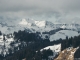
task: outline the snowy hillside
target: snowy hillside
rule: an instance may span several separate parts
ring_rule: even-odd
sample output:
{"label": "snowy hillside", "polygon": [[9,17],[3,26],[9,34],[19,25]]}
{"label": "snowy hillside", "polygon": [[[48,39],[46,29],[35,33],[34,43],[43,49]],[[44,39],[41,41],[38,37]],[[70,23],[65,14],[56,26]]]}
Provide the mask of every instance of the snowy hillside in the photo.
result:
{"label": "snowy hillside", "polygon": [[63,30],[59,31],[54,34],[50,36],[50,41],[57,40],[61,38],[64,39],[66,39],[67,35],[70,39],[70,37],[78,36],[80,34],[78,32],[70,30]]}
{"label": "snowy hillside", "polygon": [[51,50],[53,51],[53,56],[48,56],[49,60],[50,58],[53,59],[61,50],[61,44],[57,44],[57,45],[50,46],[44,47],[46,48],[41,49],[41,51],[50,49]]}
{"label": "snowy hillside", "polygon": [[54,52],[60,52],[61,50],[61,44],[57,44],[59,45],[48,46],[42,49],[41,50],[41,51],[45,49],[46,50],[50,49],[51,50]]}
{"label": "snowy hillside", "polygon": [[10,43],[14,41],[13,38],[7,38],[5,35],[4,38],[2,34],[0,37],[0,55],[1,53],[4,57],[6,54],[10,54],[9,53],[8,49],[11,48]]}
{"label": "snowy hillside", "polygon": [[77,24],[67,24],[69,25],[63,24],[61,27],[61,28],[66,29],[76,30],[77,31],[78,26],[75,25]]}
{"label": "snowy hillside", "polygon": [[[20,47],[21,43],[20,41],[16,42],[11,34],[7,35],[0,35],[0,55],[2,55],[4,57],[9,54],[14,53],[14,52],[19,50],[19,45]],[[24,42],[23,46],[25,44]]]}

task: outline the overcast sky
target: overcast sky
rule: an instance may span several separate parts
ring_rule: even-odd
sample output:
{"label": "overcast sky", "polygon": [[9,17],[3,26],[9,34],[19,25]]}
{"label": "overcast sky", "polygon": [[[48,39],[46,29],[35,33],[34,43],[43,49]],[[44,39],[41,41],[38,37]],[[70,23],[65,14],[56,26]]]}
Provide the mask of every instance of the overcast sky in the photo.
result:
{"label": "overcast sky", "polygon": [[80,0],[0,0],[0,21],[2,19],[6,19],[4,20],[9,19],[15,19],[13,20],[20,18],[20,19],[23,18],[31,18],[32,20],[32,18],[36,20],[49,20],[55,22],[55,21],[62,22],[60,21],[68,22],[72,22],[73,21],[74,22],[78,20],[79,22],[80,18]]}

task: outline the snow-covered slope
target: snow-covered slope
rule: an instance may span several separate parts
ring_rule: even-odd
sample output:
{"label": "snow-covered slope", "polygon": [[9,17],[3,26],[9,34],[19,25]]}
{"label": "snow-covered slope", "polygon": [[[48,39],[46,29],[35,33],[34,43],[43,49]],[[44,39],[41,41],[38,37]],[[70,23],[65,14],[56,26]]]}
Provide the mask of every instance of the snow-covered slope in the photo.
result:
{"label": "snow-covered slope", "polygon": [[70,39],[70,37],[78,36],[80,34],[78,32],[70,30],[62,30],[60,31],[59,31],[54,34],[50,36],[50,41],[57,40],[61,38],[63,39],[67,39],[66,38],[67,35]]}
{"label": "snow-covered slope", "polygon": [[0,38],[0,55],[1,53],[4,57],[6,54],[10,54],[9,53],[8,49],[11,48],[10,45],[10,43],[14,41],[13,38],[7,38],[5,35],[5,41],[3,35],[1,35]]}
{"label": "snow-covered slope", "polygon": [[[7,35],[3,36],[5,35],[0,35],[0,55],[2,55],[4,57],[9,54],[13,53],[18,50],[19,50],[19,47],[17,47],[21,45],[21,42],[17,42],[14,40],[12,35]],[[24,42],[24,44],[25,44],[25,43]]]}
{"label": "snow-covered slope", "polygon": [[41,50],[41,51],[45,49],[46,50],[50,49],[51,50],[54,52],[60,52],[61,50],[61,44],[57,44],[59,45],[48,46],[42,49]]}
{"label": "snow-covered slope", "polygon": [[41,27],[45,27],[46,23],[46,21],[35,21],[36,26]]}
{"label": "snow-covered slope", "polygon": [[63,24],[61,27],[61,28],[66,29],[77,30],[77,27],[79,27],[74,24]]}
{"label": "snow-covered slope", "polygon": [[61,44],[56,44],[58,45],[48,46],[46,47],[40,50],[40,51],[47,50],[49,49],[53,51],[53,56],[48,56],[48,58],[53,59],[61,50]]}
{"label": "snow-covered slope", "polygon": [[25,25],[28,26],[26,25],[31,26],[31,23],[27,22],[26,19],[22,19],[21,23],[20,21],[19,24],[24,25]]}

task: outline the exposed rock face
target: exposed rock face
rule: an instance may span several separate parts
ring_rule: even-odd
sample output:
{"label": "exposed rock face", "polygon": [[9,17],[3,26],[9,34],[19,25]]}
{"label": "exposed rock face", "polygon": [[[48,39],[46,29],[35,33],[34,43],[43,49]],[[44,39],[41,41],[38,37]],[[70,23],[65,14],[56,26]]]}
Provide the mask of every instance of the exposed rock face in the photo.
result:
{"label": "exposed rock face", "polygon": [[74,60],[74,54],[77,49],[78,48],[69,48],[71,49],[66,49],[60,52],[58,57],[55,59],[53,60]]}

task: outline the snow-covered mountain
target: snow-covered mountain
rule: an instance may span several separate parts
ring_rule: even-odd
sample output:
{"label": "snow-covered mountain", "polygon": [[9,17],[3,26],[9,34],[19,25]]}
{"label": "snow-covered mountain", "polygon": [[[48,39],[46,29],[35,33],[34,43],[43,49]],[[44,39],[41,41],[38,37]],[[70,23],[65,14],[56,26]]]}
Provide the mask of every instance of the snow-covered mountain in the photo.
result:
{"label": "snow-covered mountain", "polygon": [[[29,19],[22,19],[20,20],[14,20],[10,21],[12,20],[0,21],[0,27],[1,29],[0,30],[1,32],[7,34],[15,32],[14,31],[18,32],[16,31],[22,30],[26,30],[28,32],[33,33],[40,32],[41,33],[40,36],[45,39],[46,35],[51,38],[49,38],[51,41],[56,40],[60,38],[66,39],[64,38],[67,36],[71,37],[72,36],[73,37],[79,35],[78,33],[80,30],[80,24],[65,24],[57,23],[53,23],[49,21],[41,21]],[[61,30],[57,30],[60,29],[61,28]],[[68,33],[70,34],[67,34]]]}
{"label": "snow-covered mountain", "polygon": [[[3,21],[0,21],[1,23],[0,23],[0,28],[1,28],[0,30],[4,33],[7,33],[8,34],[8,33],[11,33],[15,31],[18,31],[18,30],[30,29],[30,30],[33,29],[36,30],[34,31],[35,32],[35,31],[49,31],[53,29],[53,27],[50,26],[54,23],[50,23],[46,21],[34,21],[34,20],[30,20],[30,19],[22,19],[22,20],[16,20],[16,21],[5,21],[3,22]],[[48,23],[49,23],[49,24]],[[32,32],[33,32],[33,31]]]}
{"label": "snow-covered mountain", "polygon": [[[2,33],[2,35],[0,35],[0,54],[5,57],[7,55],[10,53],[14,53],[14,52],[19,50],[19,46],[21,48],[23,46],[27,46],[27,43],[23,41],[24,42],[19,41],[19,39],[16,43],[16,39],[15,41],[13,33],[14,31],[18,32],[20,30],[24,31],[22,30],[24,30],[29,33],[35,33],[39,32],[39,37],[40,37],[44,40],[45,39],[49,39],[52,43],[52,41],[60,39],[60,38],[65,39],[66,39],[67,35],[70,39],[70,37],[78,36],[80,33],[79,34],[80,30],[80,24],[65,24],[57,23],[53,23],[49,21],[41,21],[29,19],[23,19],[19,20],[14,21],[16,20],[14,20],[10,21],[12,20],[7,21],[9,20],[4,21],[0,21],[0,30]],[[60,53],[61,48],[61,44],[58,45],[48,46],[40,50],[46,49],[50,49],[49,48],[54,52],[55,52],[56,55],[59,51]],[[13,34],[10,34],[11,33]]]}
{"label": "snow-covered mountain", "polygon": [[80,25],[78,24],[59,24],[61,23],[57,24],[53,23],[49,21],[39,21],[28,19],[24,19],[20,20],[15,20],[17,21],[12,20],[11,22],[11,20],[7,21],[9,20],[4,21],[0,21],[0,27],[1,29],[0,30],[4,33],[9,33],[20,30],[29,29],[34,29],[36,33],[36,31],[42,32],[49,31],[59,28],[66,29],[79,30],[80,30],[80,27],[79,29]]}

